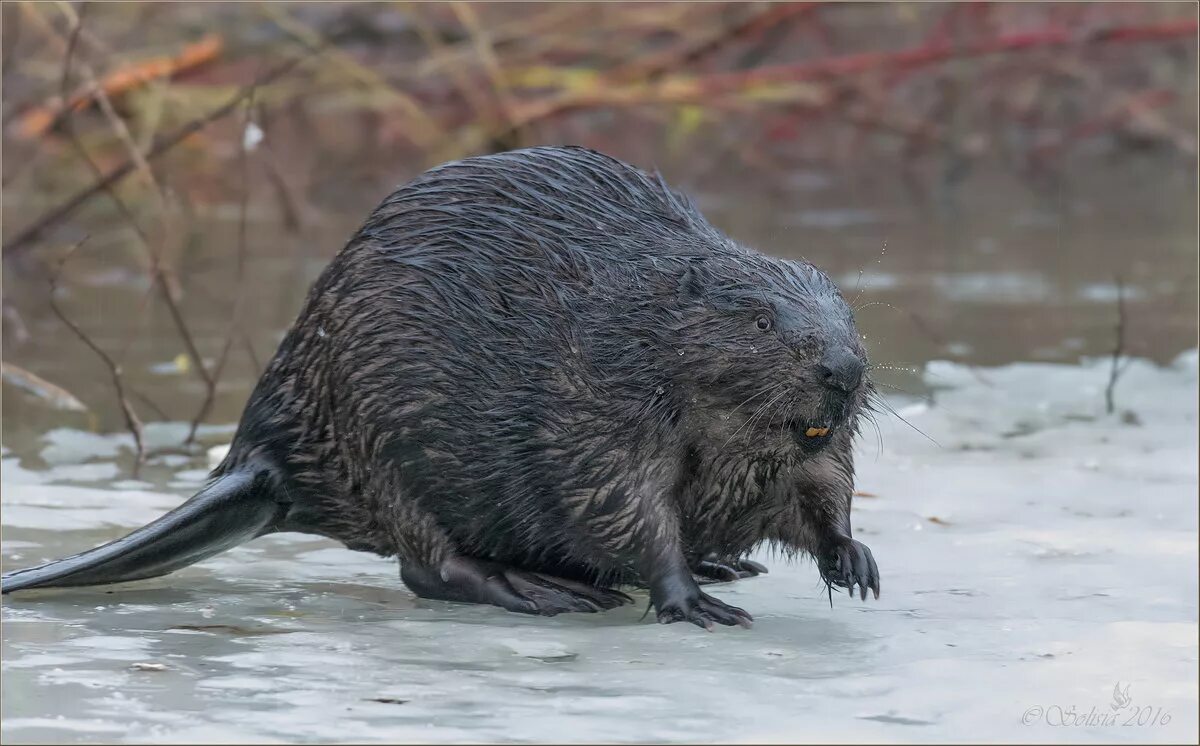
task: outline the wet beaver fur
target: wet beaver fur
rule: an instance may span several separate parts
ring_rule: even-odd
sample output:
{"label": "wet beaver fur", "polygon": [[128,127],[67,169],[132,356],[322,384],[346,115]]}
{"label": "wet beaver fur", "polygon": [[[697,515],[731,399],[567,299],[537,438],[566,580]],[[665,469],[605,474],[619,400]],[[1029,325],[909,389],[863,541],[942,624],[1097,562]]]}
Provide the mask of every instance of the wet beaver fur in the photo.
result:
{"label": "wet beaver fur", "polygon": [[630,600],[612,586],[634,583],[647,587],[659,621],[750,625],[750,615],[703,592],[694,574],[730,580],[764,569],[743,557],[761,542],[814,557],[825,582],[879,597],[879,572],[868,548],[851,537],[852,444],[870,392],[864,351],[849,307],[829,277],[808,263],[768,257],[737,244],[712,227],[687,200],[654,177],[601,153],[574,147],[542,147],[466,159],[432,169],[387,197],[316,281],[304,308],[251,395],[229,453],[205,489],[169,514],[125,538],[73,557],[4,575],[3,591],[112,582],[161,575],[268,532],[297,531],[331,537],[354,549],[399,558],[404,584],[421,597],[491,604],[532,615],[608,609]]}

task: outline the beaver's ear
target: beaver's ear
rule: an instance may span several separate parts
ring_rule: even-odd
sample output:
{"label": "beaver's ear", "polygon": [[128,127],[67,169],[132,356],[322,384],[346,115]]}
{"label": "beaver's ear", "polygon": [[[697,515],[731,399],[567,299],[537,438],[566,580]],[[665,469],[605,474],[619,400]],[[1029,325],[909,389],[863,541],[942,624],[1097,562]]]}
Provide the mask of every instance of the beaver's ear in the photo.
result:
{"label": "beaver's ear", "polygon": [[678,290],[678,295],[681,300],[697,302],[705,297],[709,279],[707,269],[704,265],[703,260],[698,259],[689,262],[679,279]]}

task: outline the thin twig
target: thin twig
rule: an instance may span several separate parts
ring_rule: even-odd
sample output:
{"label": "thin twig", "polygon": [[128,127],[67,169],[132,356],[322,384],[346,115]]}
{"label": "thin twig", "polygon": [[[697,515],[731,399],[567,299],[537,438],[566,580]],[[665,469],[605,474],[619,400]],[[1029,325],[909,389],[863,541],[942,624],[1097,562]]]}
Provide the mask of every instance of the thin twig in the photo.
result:
{"label": "thin twig", "polygon": [[[80,95],[97,103],[114,133],[125,147],[137,170],[143,177],[158,197],[160,209],[165,210],[165,197],[147,162],[135,143],[124,121],[116,112],[109,94],[101,84],[95,72],[87,62],[81,59],[76,66],[83,75],[85,84]],[[82,16],[87,6],[83,3],[76,12],[69,3],[60,3],[60,8],[74,34],[82,36],[83,30]],[[60,116],[68,118],[72,107],[66,107]],[[66,77],[70,67],[69,61],[64,67],[64,89]],[[67,59],[71,59],[70,45],[68,46]],[[65,89],[60,91],[60,97],[65,95]]]}
{"label": "thin twig", "polygon": [[[168,152],[192,135],[234,111],[245,101],[252,91],[275,81],[287,74],[318,50],[312,49],[288,60],[241,89],[224,104],[157,139],[153,147],[143,155],[146,162],[151,162]],[[59,223],[96,195],[105,191],[119,182],[136,169],[136,163],[131,159],[126,159],[120,166],[96,179],[93,183],[77,192],[56,207],[45,213],[3,246],[3,257],[8,257],[26,249],[49,228]]]}
{"label": "thin twig", "polygon": [[818,4],[810,2],[797,2],[769,6],[762,10],[753,9],[742,19],[698,40],[690,40],[656,54],[645,55],[606,74],[606,79],[612,82],[625,83],[641,79],[653,79],[663,74],[695,63],[715,53],[727,45],[768,27],[788,23],[814,10]]}
{"label": "thin twig", "polygon": [[465,29],[491,87],[501,117],[507,125],[512,126],[514,105],[512,97],[505,82],[500,62],[497,58],[491,37],[471,5],[464,3],[452,3],[451,8],[461,26]]}
{"label": "thin twig", "polygon": [[[87,95],[96,102],[113,132],[125,148],[136,168],[156,196],[160,225],[159,236],[177,235],[177,227],[167,224],[171,216],[166,195],[124,121],[117,113],[110,96],[90,65],[85,60],[79,60],[77,67],[82,73],[86,84],[83,88]],[[138,227],[130,211],[116,197],[111,189],[108,193],[122,213],[133,226],[142,240],[150,259],[150,278],[153,284],[166,269],[161,257],[161,252]],[[85,32],[81,17],[87,6],[82,3],[77,13],[69,3],[60,3],[59,6],[71,29],[83,40]],[[75,135],[69,108],[62,125],[72,128],[69,134],[73,147],[77,153],[89,166],[94,175],[101,173]],[[62,84],[64,95],[73,58],[71,54],[72,46],[67,46]],[[164,275],[161,279],[171,297],[167,302],[173,302],[177,283],[168,282],[172,279]]]}
{"label": "thin twig", "polygon": [[55,315],[88,347],[98,356],[108,370],[126,425],[134,440],[136,451],[133,473],[135,477],[145,459],[145,452],[142,422],[126,395],[121,366],[116,362],[74,322],[68,317],[59,305],[56,298],[59,278],[68,259],[87,241],[86,237],[73,246],[59,261],[50,278],[49,304]]}
{"label": "thin twig", "polygon": [[254,367],[256,378],[262,375],[263,369],[262,364],[247,331],[243,328],[240,335],[240,339],[244,348]]}
{"label": "thin twig", "polygon": [[310,28],[289,13],[284,6],[267,3],[261,6],[263,13],[296,42],[314,54],[327,49],[327,62],[369,90],[383,94],[401,110],[406,118],[404,132],[417,147],[429,147],[435,143],[440,131],[439,125],[424,109],[419,102],[391,83],[377,72],[355,60],[353,56],[335,47],[331,47],[327,37]]}
{"label": "thin twig", "polygon": [[[451,145],[463,151],[473,150],[479,141],[486,140],[492,130],[516,131],[517,127],[511,105],[503,111],[507,124],[502,127],[497,127],[482,84],[477,85],[470,74],[470,62],[467,58],[454,56],[436,28],[426,15],[423,8],[412,7],[411,17],[414,27],[425,46],[432,60],[454,59],[444,67],[448,75],[473,114],[474,121],[480,125],[476,139],[469,139],[457,134],[457,127],[452,131],[457,142]],[[444,155],[440,152],[436,157],[440,159]]]}
{"label": "thin twig", "polygon": [[263,152],[259,159],[265,174],[275,192],[280,208],[284,229],[293,234],[298,233],[307,221],[305,203],[292,179],[286,178],[279,166],[277,157],[269,144],[263,143]]}
{"label": "thin twig", "polygon": [[144,393],[131,387],[128,391],[132,396],[154,412],[154,413],[161,421],[168,421],[172,420],[171,416],[160,406],[154,400]]}
{"label": "thin twig", "polygon": [[215,399],[217,385],[227,364],[237,331],[241,326],[242,310],[244,305],[245,285],[247,214],[250,191],[249,174],[249,129],[254,122],[253,114],[255,99],[253,90],[246,102],[246,113],[240,130],[241,134],[239,145],[239,163],[242,184],[241,188],[237,237],[237,251],[234,305],[231,314],[223,345],[210,377],[206,381],[205,397],[192,422],[184,444],[188,445],[194,442],[198,427],[209,414]]}
{"label": "thin twig", "polygon": [[1126,368],[1120,365],[1121,358],[1124,353],[1124,349],[1126,325],[1126,317],[1123,280],[1118,276],[1116,280],[1117,296],[1117,317],[1114,349],[1112,353],[1109,380],[1105,390],[1106,412],[1111,415],[1115,410],[1114,391],[1120,376]]}
{"label": "thin twig", "polygon": [[[174,297],[163,263],[161,253],[137,220],[132,211],[110,184],[101,188],[137,235],[146,251],[152,280],[157,287],[196,371],[205,386],[209,389],[216,384],[202,358],[193,336]],[[71,34],[68,40],[61,80],[61,88],[64,93],[69,89],[70,77],[74,53],[83,25],[83,15],[88,5],[80,5],[78,14],[67,18],[72,23]],[[61,125],[73,148],[96,178],[102,180],[103,173],[82,143],[75,128],[73,115],[69,114],[62,120]],[[130,155],[130,163],[145,165],[147,177],[160,196],[161,192],[144,159],[139,159],[136,153]],[[165,212],[166,206],[164,198],[160,206]],[[132,139],[122,141],[132,146]],[[113,126],[120,131],[122,124]],[[99,94],[102,98],[105,94],[100,90]]]}

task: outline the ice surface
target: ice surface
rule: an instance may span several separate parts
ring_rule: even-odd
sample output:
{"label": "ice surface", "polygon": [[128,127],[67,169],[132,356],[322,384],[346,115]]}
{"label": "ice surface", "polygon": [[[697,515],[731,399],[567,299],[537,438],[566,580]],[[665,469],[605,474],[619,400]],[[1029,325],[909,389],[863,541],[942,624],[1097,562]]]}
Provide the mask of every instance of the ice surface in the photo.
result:
{"label": "ice surface", "polygon": [[[603,614],[529,618],[492,609],[417,600],[400,584],[394,563],[302,536],[271,536],[168,577],[110,588],[28,593],[3,600],[3,742],[659,741],[1130,741],[1197,739],[1197,355],[1192,351],[1167,369],[1134,362],[1116,388],[1117,414],[1103,414],[1107,360],[1074,367],[1028,364],[981,370],[941,362],[928,367],[931,401],[892,399],[890,404],[923,435],[893,417],[881,418],[882,451],[870,426],[860,444],[855,534],[871,546],[882,570],[883,599],[865,603],[836,595],[831,609],[812,564],[760,555],[772,574],[708,590],[756,615],[753,630],[656,625],[642,615],[646,603]],[[23,566],[112,539],[178,503],[208,457],[173,466],[179,490],[139,482],[114,490],[106,463],[124,446],[121,437],[54,431],[42,453],[50,471],[23,468],[8,452],[3,462],[4,565]],[[1114,699],[1127,686],[1128,705]]]}

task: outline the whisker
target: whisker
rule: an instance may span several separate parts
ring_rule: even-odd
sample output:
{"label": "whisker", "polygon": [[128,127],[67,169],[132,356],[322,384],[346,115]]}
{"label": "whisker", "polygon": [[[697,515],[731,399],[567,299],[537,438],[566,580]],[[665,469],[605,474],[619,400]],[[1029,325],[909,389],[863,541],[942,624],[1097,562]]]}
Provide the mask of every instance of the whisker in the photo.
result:
{"label": "whisker", "polygon": [[[793,396],[789,397],[784,403],[776,408],[776,412],[772,414],[771,418],[768,422],[767,429],[770,430],[773,424],[775,415],[781,413],[786,413],[793,410],[798,400],[798,396],[793,392]],[[789,434],[787,428],[781,428],[778,434],[778,440],[781,451],[787,447],[787,441]]]}
{"label": "whisker", "polygon": [[786,392],[785,384],[781,383],[776,385],[776,387],[782,389],[773,397],[758,407],[743,424],[738,427],[729,437],[722,446],[723,449],[726,446],[744,429],[751,425],[758,416],[778,398],[784,395]]}
{"label": "whisker", "polygon": [[885,306],[901,313],[907,313],[907,312],[889,303],[881,301],[874,301],[861,305],[852,307],[852,310],[856,313],[867,308],[874,306]]}
{"label": "whisker", "polygon": [[[772,407],[781,399],[788,394],[788,390],[785,388],[769,400],[760,411],[758,415],[759,424],[762,424],[762,420],[772,414]],[[769,427],[770,420],[768,419],[767,423]]]}
{"label": "whisker", "polygon": [[855,290],[855,302],[861,296],[862,292],[862,280],[865,272],[865,268],[860,267],[856,281]]}
{"label": "whisker", "polygon": [[[854,299],[851,303],[852,306],[855,303],[861,298],[862,294],[867,289],[861,287],[863,277],[865,269],[860,269],[859,274],[858,281],[856,284],[856,294]],[[880,254],[873,263],[877,265],[881,264],[883,257],[886,252],[887,244],[883,242]]]}
{"label": "whisker", "polygon": [[876,384],[915,397],[921,396],[919,394],[899,386],[880,381]]}
{"label": "whisker", "polygon": [[865,406],[860,415],[870,423],[876,434],[877,451],[876,458],[877,460],[884,450],[883,436],[873,410]]}
{"label": "whisker", "polygon": [[[775,417],[782,411],[786,411],[787,407],[785,406],[776,406],[767,421],[767,429],[770,430],[774,422]],[[785,404],[790,404],[793,398],[788,398],[785,402]]]}
{"label": "whisker", "polygon": [[906,366],[902,367],[897,365],[887,364],[870,364],[868,367],[868,371],[883,370],[903,372],[918,376],[920,372],[916,366]]}
{"label": "whisker", "polygon": [[911,423],[905,418],[897,413],[895,409],[881,397],[873,396],[873,401],[881,405],[893,416],[940,448],[942,447],[941,444],[926,433]]}
{"label": "whisker", "polygon": [[774,385],[769,385],[761,391],[748,397],[735,407],[728,413],[731,415],[735,413],[744,405],[751,400],[770,391],[775,387],[782,384],[772,384]]}
{"label": "whisker", "polygon": [[744,424],[748,424],[756,419],[761,417],[766,414],[770,406],[772,405],[788,392],[784,389],[761,406],[749,420]]}

